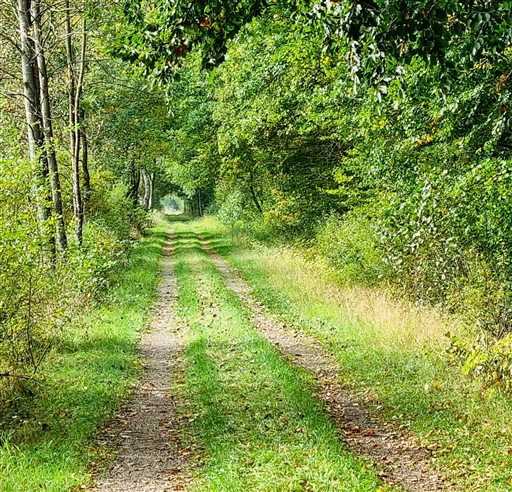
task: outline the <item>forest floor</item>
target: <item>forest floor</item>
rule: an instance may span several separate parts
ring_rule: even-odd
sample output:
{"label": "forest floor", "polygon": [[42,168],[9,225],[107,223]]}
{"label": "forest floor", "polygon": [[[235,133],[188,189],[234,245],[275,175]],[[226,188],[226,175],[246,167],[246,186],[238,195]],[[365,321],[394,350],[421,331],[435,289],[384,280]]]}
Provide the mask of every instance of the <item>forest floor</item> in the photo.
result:
{"label": "forest floor", "polygon": [[232,491],[238,490],[291,491],[418,491],[461,490],[435,466],[432,452],[398,420],[383,420],[375,411],[375,400],[352,390],[343,380],[339,361],[318,340],[272,313],[257,296],[238,270],[219,254],[218,237],[197,229],[197,223],[181,222],[172,223],[172,233],[165,251],[161,283],[150,329],[141,339],[140,352],[144,362],[143,377],[129,402],[101,433],[100,439],[118,453],[107,475],[97,479],[95,489],[101,492],[199,490]]}

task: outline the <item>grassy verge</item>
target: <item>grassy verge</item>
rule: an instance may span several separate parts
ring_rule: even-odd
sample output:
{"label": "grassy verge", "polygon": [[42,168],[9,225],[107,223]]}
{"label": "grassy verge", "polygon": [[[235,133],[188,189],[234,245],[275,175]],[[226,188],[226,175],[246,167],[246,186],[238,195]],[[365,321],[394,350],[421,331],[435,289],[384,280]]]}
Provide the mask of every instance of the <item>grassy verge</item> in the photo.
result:
{"label": "grassy verge", "polygon": [[197,237],[190,232],[190,224],[178,224],[174,226],[176,242],[175,253],[176,270],[179,288],[178,313],[185,322],[185,380],[175,388],[184,402],[184,417],[190,424],[187,446],[200,446],[202,459],[197,469],[194,491],[355,491],[378,491],[379,483],[374,469],[345,450],[338,438],[337,430],[313,395],[314,383],[308,373],[290,365],[281,358],[273,346],[263,339],[252,326],[250,314],[233,293],[226,288],[225,282],[200,247]]}
{"label": "grassy verge", "polygon": [[168,225],[161,223],[131,252],[128,264],[119,274],[104,303],[90,313],[79,327],[69,325],[64,332],[62,342],[49,357],[41,371],[41,384],[34,396],[19,396],[3,403],[2,413],[0,452],[0,490],[4,492],[53,491],[78,490],[81,485],[87,484],[92,480],[87,472],[91,462],[98,461],[102,454],[93,441],[97,429],[127,395],[139,372],[139,364],[136,349],[137,334],[146,327],[145,315],[154,298],[162,248],[167,236]]}
{"label": "grassy verge", "polygon": [[[277,315],[317,338],[335,355],[343,369],[345,382],[363,397],[370,397],[377,411],[386,419],[414,432],[431,449],[438,467],[466,490],[509,491],[512,486],[512,408],[510,395],[483,386],[462,376],[458,368],[452,364],[444,348],[448,341],[444,334],[447,328],[435,315],[426,311],[407,313],[382,296],[370,291],[349,292],[337,284],[316,265],[312,266],[296,251],[275,248],[243,247],[229,239],[224,230],[211,219],[197,225],[215,249],[240,270],[254,289],[256,295]],[[354,301],[354,295],[363,297]]]}

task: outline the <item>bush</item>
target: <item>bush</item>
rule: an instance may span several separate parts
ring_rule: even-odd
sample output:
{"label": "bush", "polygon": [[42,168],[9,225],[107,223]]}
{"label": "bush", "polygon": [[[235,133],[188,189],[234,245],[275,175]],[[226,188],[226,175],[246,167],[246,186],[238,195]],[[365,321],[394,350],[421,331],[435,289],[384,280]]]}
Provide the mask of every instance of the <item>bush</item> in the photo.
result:
{"label": "bush", "polygon": [[459,363],[461,367],[462,373],[474,377],[484,380],[490,387],[494,388],[501,387],[508,391],[512,391],[512,334],[508,334],[497,341],[494,337],[490,337],[483,331],[481,337],[477,340],[452,336],[449,351]]}
{"label": "bush", "polygon": [[62,283],[55,260],[52,256],[48,246],[48,237],[44,229],[39,223],[37,205],[40,200],[35,194],[32,180],[35,170],[33,166],[17,156],[8,159],[0,157],[0,255],[2,259],[0,265],[0,382],[14,387],[35,372],[48,350],[59,329],[64,309],[64,305],[60,291]]}
{"label": "bush", "polygon": [[[80,318],[88,303],[100,296],[108,286],[115,266],[124,256],[131,243],[130,236],[130,213],[120,187],[97,189],[88,205],[90,211],[94,218],[86,223],[83,243],[81,247],[71,240],[68,252],[53,252],[49,238],[56,227],[50,220],[46,225],[40,223],[38,208],[42,201],[34,186],[37,165],[24,160],[19,153],[13,152],[13,156],[0,158],[0,277],[0,390],[27,390],[30,386],[30,381],[38,374],[43,361],[60,339],[63,326],[72,320],[74,326],[80,326]],[[146,223],[147,214],[140,214],[139,223]]]}
{"label": "bush", "polygon": [[383,253],[375,224],[362,210],[355,210],[342,216],[332,215],[319,227],[316,237],[316,241],[319,254],[326,259],[337,277],[344,282],[374,285],[386,279],[389,274],[389,269],[383,259]]}

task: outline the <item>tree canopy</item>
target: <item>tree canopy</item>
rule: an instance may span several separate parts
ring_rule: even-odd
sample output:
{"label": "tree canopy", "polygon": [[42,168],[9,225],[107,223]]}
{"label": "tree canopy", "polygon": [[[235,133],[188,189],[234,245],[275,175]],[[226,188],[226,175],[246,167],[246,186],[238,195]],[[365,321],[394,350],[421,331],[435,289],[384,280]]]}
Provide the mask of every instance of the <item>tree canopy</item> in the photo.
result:
{"label": "tree canopy", "polygon": [[[225,222],[267,239],[292,241],[306,247],[313,256],[323,256],[343,281],[393,287],[417,301],[438,304],[498,338],[508,335],[512,314],[512,268],[510,191],[512,138],[510,125],[512,16],[509,2],[472,1],[404,2],[393,0],[298,2],[247,0],[238,1],[124,0],[106,8],[102,1],[13,0],[0,16],[1,159],[8,170],[0,181],[0,196],[13,196],[21,206],[0,214],[0,225],[6,233],[5,254],[10,258],[27,255],[27,272],[69,272],[70,265],[82,264],[83,282],[75,289],[81,296],[108,277],[107,272],[147,222],[147,212],[166,194],[168,203],[183,199],[190,213],[217,213]],[[19,306],[31,299],[31,283],[13,284],[5,280],[5,292],[20,293]],[[3,277],[13,278],[17,263],[9,260]],[[22,338],[21,320],[8,328]],[[44,298],[59,297],[41,286]],[[41,329],[41,340],[46,340],[49,332]],[[16,181],[32,184],[18,188]]]}

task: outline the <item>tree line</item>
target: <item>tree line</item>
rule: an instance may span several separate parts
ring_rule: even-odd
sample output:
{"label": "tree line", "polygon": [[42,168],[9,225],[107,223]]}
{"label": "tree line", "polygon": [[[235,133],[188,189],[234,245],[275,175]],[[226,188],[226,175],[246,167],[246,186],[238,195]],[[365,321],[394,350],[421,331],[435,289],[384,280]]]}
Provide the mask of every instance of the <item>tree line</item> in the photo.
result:
{"label": "tree line", "polygon": [[222,220],[263,240],[290,241],[327,260],[339,280],[390,288],[418,302],[438,305],[461,318],[469,328],[467,337],[452,339],[452,351],[459,355],[467,372],[484,372],[490,379],[510,380],[509,340],[512,317],[511,200],[510,70],[512,23],[509,2],[440,2],[383,0],[306,2],[246,0],[237,2],[223,0],[186,2],[126,0],[107,5],[100,0],[5,0],[0,17],[0,165],[0,248],[3,259],[0,276],[2,380],[11,381],[30,376],[56,339],[61,325],[74,317],[83,299],[97,299],[105,289],[115,265],[126,257],[130,242],[145,228],[148,210],[157,205],[161,196],[175,194],[185,198],[188,213],[216,213]]}
{"label": "tree line", "polygon": [[416,302],[436,305],[464,320],[469,335],[451,339],[451,350],[460,356],[465,372],[481,373],[500,382],[510,380],[510,334],[512,318],[511,165],[510,91],[512,30],[511,8],[508,2],[439,2],[386,0],[302,2],[200,2],[177,4],[163,0],[150,6],[135,0],[125,3],[125,25],[130,43],[114,41],[113,51],[167,91],[173,112],[166,168],[175,182],[191,197],[201,194],[209,208],[234,227],[242,227],[261,238],[299,242],[313,254],[325,257],[340,280],[388,287]]}
{"label": "tree line", "polygon": [[0,388],[25,388],[38,373],[45,358],[58,344],[64,325],[81,328],[81,316],[86,306],[100,301],[115,277],[112,272],[128,258],[131,243],[143,233],[148,223],[147,213],[158,201],[159,190],[156,177],[160,173],[159,162],[167,144],[168,111],[164,95],[133,75],[130,67],[113,59],[108,53],[106,40],[114,36],[119,7],[102,1],[68,0],[56,1],[34,0],[5,0],[0,7],[0,217]]}

